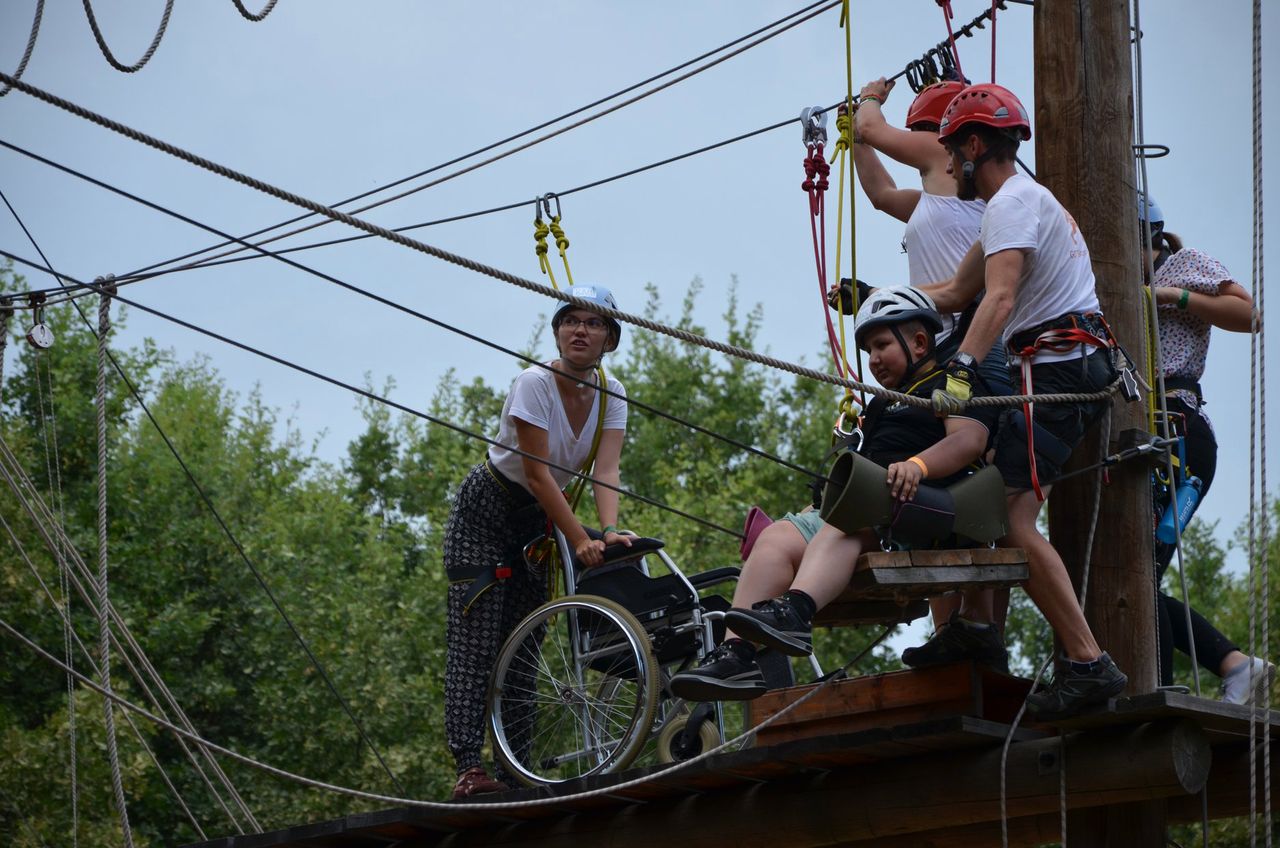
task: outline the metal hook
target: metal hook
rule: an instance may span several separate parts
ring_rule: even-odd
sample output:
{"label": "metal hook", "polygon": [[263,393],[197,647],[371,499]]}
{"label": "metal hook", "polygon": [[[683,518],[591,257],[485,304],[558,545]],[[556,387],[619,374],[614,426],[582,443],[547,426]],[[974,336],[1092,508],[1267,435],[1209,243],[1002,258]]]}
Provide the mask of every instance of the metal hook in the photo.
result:
{"label": "metal hook", "polygon": [[[548,192],[539,199],[548,218],[555,220],[559,220],[562,213],[559,196],[553,192]],[[554,198],[555,204],[555,214],[552,216],[551,207],[551,202]]]}
{"label": "metal hook", "polygon": [[802,124],[802,138],[805,145],[823,144],[827,141],[826,120],[826,113],[820,105],[801,109],[800,120]]}
{"label": "metal hook", "polygon": [[[1148,143],[1150,144],[1133,145],[1133,149],[1137,157],[1143,159],[1152,159],[1161,158],[1170,154],[1171,150],[1169,146],[1161,144]],[[1149,150],[1155,152],[1148,152]]]}

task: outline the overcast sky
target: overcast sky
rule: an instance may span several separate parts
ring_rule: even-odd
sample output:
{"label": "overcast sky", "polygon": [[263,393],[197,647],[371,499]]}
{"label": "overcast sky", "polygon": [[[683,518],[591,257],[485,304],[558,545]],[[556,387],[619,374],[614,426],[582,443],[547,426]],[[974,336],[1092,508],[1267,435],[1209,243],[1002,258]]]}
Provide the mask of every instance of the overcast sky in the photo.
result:
{"label": "overcast sky", "polygon": [[[629,85],[798,9],[799,1],[444,3],[283,0],[263,23],[249,23],[227,2],[179,3],[152,63],[134,75],[118,73],[100,55],[79,2],[49,2],[25,81],[208,158],[316,200],[332,202],[416,172]],[[799,128],[793,125],[725,149],[565,198],[563,213],[576,278],[610,285],[624,310],[641,311],[645,283],[657,284],[672,311],[695,275],[707,284],[698,310],[712,337],[723,338],[722,297],[736,274],[743,306],[764,305],[763,345],[774,356],[822,367],[823,331],[806,216]],[[489,167],[367,213],[376,223],[398,226],[496,206],[575,186],[792,117],[804,106],[833,103],[844,95],[843,35],[833,10],[676,87]],[[1221,260],[1249,288],[1251,230],[1250,2],[1144,2],[1147,139],[1172,146],[1173,155],[1150,163],[1151,184],[1171,229]],[[445,369],[505,386],[520,366],[514,360],[368,302],[269,259],[163,277],[128,289],[140,301],[352,383],[394,378],[396,400],[423,409]],[[245,233],[293,216],[299,211],[14,92],[0,100],[0,137],[224,230]],[[6,150],[0,150],[0,185],[54,264],[76,278],[122,273],[205,246],[217,239]],[[552,305],[547,299],[377,240],[297,254],[299,260],[475,333],[518,348]],[[152,336],[183,359],[204,353],[242,396],[256,385],[334,460],[363,425],[348,394],[134,311],[120,345]],[[1202,513],[1228,535],[1245,514],[1248,475],[1248,338],[1215,332],[1205,390],[1223,447],[1216,485]],[[935,0],[853,2],[854,84],[895,71],[946,35]],[[514,211],[417,231],[418,239],[537,280],[529,206]],[[858,198],[858,276],[878,283],[906,280],[900,226]],[[104,35],[121,61],[134,62],[152,38],[163,0],[94,0]],[[999,17],[997,76],[1032,108],[1031,8],[1013,5]],[[6,0],[0,4],[0,67],[12,72],[26,43],[36,0]],[[990,29],[960,43],[962,66],[978,82],[990,78]],[[8,212],[0,208],[0,247],[35,256]],[[903,84],[886,104],[888,118],[901,123],[912,94]],[[983,0],[954,0],[957,25],[982,11]],[[332,224],[300,240],[352,234]],[[1266,20],[1265,45],[1280,36],[1274,14]],[[895,169],[899,185],[915,185],[913,173]],[[1271,107],[1266,136],[1278,137]],[[1267,170],[1280,174],[1274,151]]]}

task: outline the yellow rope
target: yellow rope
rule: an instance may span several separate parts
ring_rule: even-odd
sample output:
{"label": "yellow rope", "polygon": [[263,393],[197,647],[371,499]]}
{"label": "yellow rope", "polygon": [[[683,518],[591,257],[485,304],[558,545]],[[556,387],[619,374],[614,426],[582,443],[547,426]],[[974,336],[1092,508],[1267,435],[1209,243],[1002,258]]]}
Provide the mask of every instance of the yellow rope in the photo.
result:
{"label": "yellow rope", "polygon": [[1155,372],[1156,352],[1155,347],[1157,343],[1151,318],[1151,303],[1152,293],[1150,287],[1142,287],[1143,295],[1145,299],[1144,310],[1144,330],[1146,349],[1146,374],[1148,387],[1147,420],[1149,432],[1155,435],[1162,435],[1157,432],[1156,418],[1158,382]]}
{"label": "yellow rope", "polygon": [[[836,144],[836,160],[847,160],[850,216],[850,246],[852,294],[855,315],[859,307],[856,279],[856,213],[855,164],[851,146],[855,141],[853,137],[853,118],[855,107],[853,96],[852,55],[852,43],[851,36],[852,24],[850,0],[843,0],[839,25],[845,32],[846,74],[846,93],[845,114],[837,116],[836,124],[840,134]],[[841,236],[843,231],[843,213],[845,176],[844,161],[838,161],[837,167],[840,173],[837,209],[837,232],[835,278],[838,284],[840,277]],[[854,353],[859,366],[856,371],[848,366],[844,311],[840,308],[839,315],[841,347],[847,373],[862,375],[861,349]],[[852,406],[853,390],[846,389],[845,397],[840,403],[842,412]],[[860,405],[865,407],[865,395],[860,400]]]}
{"label": "yellow rope", "polygon": [[551,229],[538,214],[534,221],[535,231],[534,236],[536,245],[535,249],[542,272],[548,276],[553,290],[559,290],[548,256],[549,246],[546,239],[551,233]]}
{"label": "yellow rope", "polygon": [[551,233],[555,236],[557,247],[564,266],[567,280],[570,287],[574,285],[572,275],[567,258],[567,250],[570,244],[560,224],[561,217],[558,215],[551,218],[550,229]]}

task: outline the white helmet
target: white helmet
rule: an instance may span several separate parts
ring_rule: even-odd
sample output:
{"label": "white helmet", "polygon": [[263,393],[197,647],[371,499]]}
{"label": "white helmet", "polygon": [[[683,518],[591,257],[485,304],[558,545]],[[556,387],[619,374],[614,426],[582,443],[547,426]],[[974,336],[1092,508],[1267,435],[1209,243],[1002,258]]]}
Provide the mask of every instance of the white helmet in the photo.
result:
{"label": "white helmet", "polygon": [[[943,330],[943,321],[932,300],[926,293],[909,286],[878,288],[862,303],[855,320],[854,340],[857,346],[865,349],[865,337],[870,330],[880,326],[896,326],[906,321],[915,320],[921,322],[930,333],[932,346],[932,337]],[[895,328],[895,335],[905,344]]]}

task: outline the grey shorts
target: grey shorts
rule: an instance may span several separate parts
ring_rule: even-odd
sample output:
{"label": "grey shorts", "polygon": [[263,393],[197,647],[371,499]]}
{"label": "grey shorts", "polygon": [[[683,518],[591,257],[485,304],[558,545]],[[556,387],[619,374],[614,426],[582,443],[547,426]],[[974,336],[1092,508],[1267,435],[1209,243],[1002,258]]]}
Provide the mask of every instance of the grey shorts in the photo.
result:
{"label": "grey shorts", "polygon": [[810,510],[799,514],[788,512],[780,519],[792,523],[804,538],[806,545],[810,542],[824,523],[821,518],[819,510]]}

